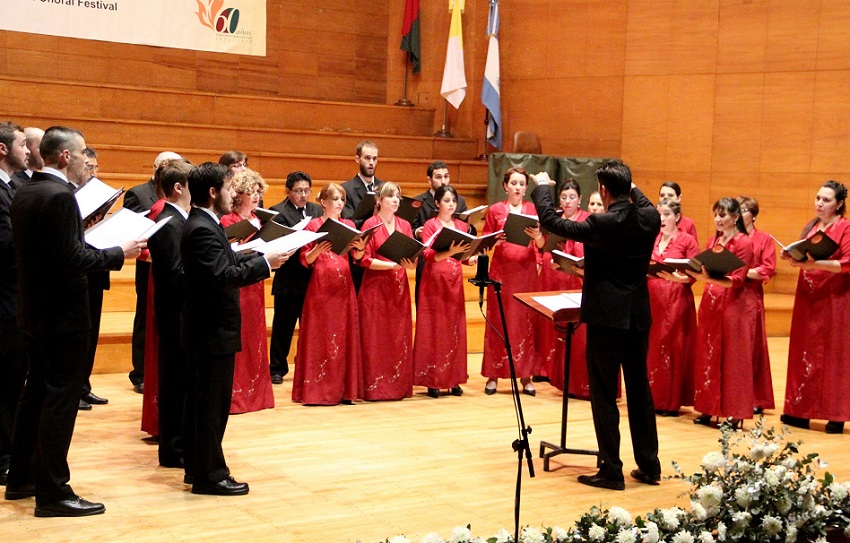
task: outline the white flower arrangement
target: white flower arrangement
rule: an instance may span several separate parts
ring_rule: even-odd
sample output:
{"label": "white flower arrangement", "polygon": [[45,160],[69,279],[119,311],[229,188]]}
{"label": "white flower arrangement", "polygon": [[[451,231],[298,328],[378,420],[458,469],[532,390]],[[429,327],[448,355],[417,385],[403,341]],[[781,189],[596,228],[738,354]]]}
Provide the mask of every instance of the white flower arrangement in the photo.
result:
{"label": "white flower arrangement", "polygon": [[[488,538],[473,537],[470,527],[456,527],[447,542],[434,533],[423,536],[420,543],[735,543],[812,541],[826,543],[826,532],[833,531],[850,539],[850,483],[837,483],[828,471],[820,481],[815,478],[815,468],[820,466],[818,454],[799,455],[800,442],[786,441],[787,429],[777,434],[773,428],[764,429],[762,417],[750,432],[738,435],[727,424],[722,427],[721,450],[707,453],[701,461],[702,472],[685,476],[674,461],[675,474],[671,477],[691,484],[689,511],[676,507],[655,510],[633,520],[629,512],[619,506],[604,510],[595,506],[577,520],[574,527],[567,530],[557,527],[524,527],[516,542],[513,534],[503,529]],[[401,535],[386,539],[384,543],[414,543]],[[732,449],[744,449],[742,454]]]}

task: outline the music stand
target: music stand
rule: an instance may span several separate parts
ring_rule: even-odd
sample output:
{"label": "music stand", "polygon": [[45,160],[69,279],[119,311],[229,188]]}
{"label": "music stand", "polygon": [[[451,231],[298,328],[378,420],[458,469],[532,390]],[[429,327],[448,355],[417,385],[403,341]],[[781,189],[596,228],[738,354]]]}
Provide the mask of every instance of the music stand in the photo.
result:
{"label": "music stand", "polygon": [[[541,440],[539,456],[544,459],[544,471],[549,472],[549,459],[562,454],[570,454],[589,455],[597,457],[597,466],[599,466],[598,451],[592,450],[567,448],[566,442],[569,400],[568,396],[571,361],[571,346],[572,338],[579,321],[581,311],[580,307],[567,307],[555,310],[546,307],[533,298],[543,296],[556,296],[562,292],[552,292],[515,293],[514,297],[521,303],[553,323],[557,332],[564,334],[565,348],[561,430],[559,443],[558,445]],[[571,293],[576,293],[581,291],[567,291]],[[547,448],[552,450],[546,452]]]}

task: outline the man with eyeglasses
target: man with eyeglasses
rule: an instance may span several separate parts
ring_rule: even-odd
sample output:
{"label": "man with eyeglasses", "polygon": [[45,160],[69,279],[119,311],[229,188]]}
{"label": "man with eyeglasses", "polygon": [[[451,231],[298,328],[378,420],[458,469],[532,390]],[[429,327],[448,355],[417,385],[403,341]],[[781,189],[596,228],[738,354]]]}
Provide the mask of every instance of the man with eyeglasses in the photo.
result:
{"label": "man with eyeglasses", "polygon": [[[274,300],[274,312],[270,348],[270,371],[272,384],[281,384],[285,375],[289,372],[288,357],[296,324],[300,319],[311,274],[311,270],[302,265],[299,258],[291,258],[274,273],[272,292]],[[273,220],[291,228],[306,218],[314,218],[323,216],[323,208],[316,203],[308,201],[311,193],[312,181],[310,175],[302,171],[296,171],[289,174],[286,179],[287,198],[270,208],[279,213]]]}

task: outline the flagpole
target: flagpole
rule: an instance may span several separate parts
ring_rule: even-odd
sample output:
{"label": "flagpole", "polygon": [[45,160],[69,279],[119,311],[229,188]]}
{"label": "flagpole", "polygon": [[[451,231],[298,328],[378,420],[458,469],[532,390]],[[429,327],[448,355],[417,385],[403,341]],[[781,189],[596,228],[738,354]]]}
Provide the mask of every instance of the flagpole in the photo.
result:
{"label": "flagpole", "polygon": [[406,56],[404,76],[403,97],[395,103],[396,106],[409,107],[413,107],[415,104],[408,100],[407,96],[408,86],[408,69],[410,62],[410,54],[407,52]]}
{"label": "flagpole", "polygon": [[444,100],[444,111],[442,128],[434,134],[435,137],[444,138],[451,138],[454,136],[450,131],[447,126],[448,121],[447,112],[448,100]]}
{"label": "flagpole", "polygon": [[488,133],[490,112],[485,108],[484,130],[483,141],[483,149],[482,153],[475,159],[481,161],[487,161],[489,157],[487,153],[487,145],[488,141],[487,137]]}

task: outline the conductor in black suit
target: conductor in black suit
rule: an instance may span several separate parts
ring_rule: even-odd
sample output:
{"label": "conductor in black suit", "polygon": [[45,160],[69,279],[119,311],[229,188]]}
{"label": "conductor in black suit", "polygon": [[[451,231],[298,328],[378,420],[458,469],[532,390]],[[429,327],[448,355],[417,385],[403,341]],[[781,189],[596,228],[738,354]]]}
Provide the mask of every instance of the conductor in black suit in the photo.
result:
{"label": "conductor in black suit", "polygon": [[[303,266],[298,258],[291,258],[275,272],[271,291],[274,298],[274,313],[270,349],[270,371],[272,384],[280,384],[289,370],[287,358],[291,347],[295,326],[301,315],[312,270]],[[287,198],[269,209],[279,212],[273,220],[290,228],[306,218],[322,217],[323,213],[321,206],[308,201],[311,193],[312,179],[305,171],[295,171],[288,175],[286,181]]]}
{"label": "conductor in black suit", "polygon": [[[368,192],[377,192],[383,182],[375,177],[375,173],[378,160],[378,147],[370,141],[366,140],[359,143],[356,148],[355,157],[359,170],[356,176],[342,184],[346,194],[346,200],[341,217],[352,220],[358,229],[362,228],[365,218],[355,220],[352,218],[361,201]],[[352,262],[351,267],[352,281],[358,293],[365,271],[364,267]],[[373,216],[370,212],[367,218]]]}
{"label": "conductor in black suit", "polygon": [[263,255],[241,255],[232,250],[217,216],[230,213],[234,194],[228,169],[221,165],[208,162],[191,169],[188,176],[192,207],[182,233],[181,254],[187,286],[182,330],[184,348],[189,355],[189,365],[193,381],[190,401],[194,404],[194,462],[187,464],[187,480],[193,481],[192,492],[196,494],[243,495],[249,492],[248,484],[235,481],[230,475],[221,446],[227,423],[232,396],[235,354],[241,350],[241,318],[238,288],[269,278],[271,269],[276,269],[288,258],[288,254],[272,252]]}
{"label": "conductor in black suit", "polygon": [[190,209],[190,196],[188,188],[188,174],[193,165],[183,159],[162,161],[155,173],[155,179],[167,201],[157,218],[157,222],[168,221],[148,242],[154,286],[154,310],[159,337],[158,352],[158,392],[157,396],[159,435],[158,454],[159,464],[164,467],[184,468],[185,449],[184,428],[188,383],[189,385],[187,359],[181,340],[181,317],[185,301],[186,284],[180,250],[183,227]]}
{"label": "conductor in black suit", "polygon": [[[136,302],[132,338],[132,369],[128,376],[136,393],[142,393],[144,384],[144,355],[146,331],[147,295],[147,288],[151,266],[150,262],[138,258],[135,269],[135,282]],[[123,206],[137,213],[142,213],[151,209],[153,205],[159,198],[153,174],[148,181],[127,190],[124,196]],[[175,152],[165,151],[159,154],[154,161],[153,169],[154,173],[160,164],[167,160],[178,160],[182,157]]]}
{"label": "conductor in black suit", "polygon": [[70,474],[67,460],[85,374],[90,328],[87,274],[93,270],[120,270],[125,258],[136,258],[145,244],[137,240],[103,250],[92,249],[84,243],[82,218],[70,182],[81,183],[86,180],[85,140],[79,131],[63,127],[51,127],[45,133],[39,148],[46,166],[16,192],[11,214],[18,269],[18,322],[22,332],[29,363],[27,381],[18,406],[10,467],[5,495],[7,500],[36,496],[35,516],[80,516],[104,513],[104,504],[90,502],[76,495],[69,484]]}
{"label": "conductor in black suit", "polygon": [[625,489],[620,456],[619,410],[616,403],[620,366],[623,370],[634,455],[638,468],[630,472],[633,478],[645,484],[657,484],[660,479],[657,431],[652,397],[647,375],[646,359],[651,318],[646,275],[655,239],[660,229],[660,217],[654,206],[631,181],[631,173],[627,165],[619,161],[607,161],[596,171],[599,191],[608,213],[592,215],[584,222],[565,221],[557,216],[552,201],[551,180],[545,172],[533,177],[538,185],[532,194],[542,226],[555,234],[584,243],[585,259],[581,321],[587,324],[587,341],[586,352],[593,419],[599,450],[600,469],[596,475],[580,475],[577,480],[586,485],[617,490]]}

